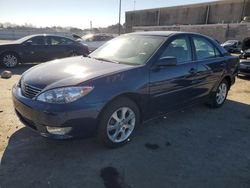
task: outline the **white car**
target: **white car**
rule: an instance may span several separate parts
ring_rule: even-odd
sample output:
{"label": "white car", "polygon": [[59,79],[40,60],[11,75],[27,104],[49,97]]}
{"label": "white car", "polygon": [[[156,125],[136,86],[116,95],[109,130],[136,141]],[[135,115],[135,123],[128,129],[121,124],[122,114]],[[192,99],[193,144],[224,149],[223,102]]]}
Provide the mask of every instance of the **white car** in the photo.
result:
{"label": "white car", "polygon": [[90,52],[91,52],[95,50],[101,46],[108,41],[114,38],[114,36],[113,35],[103,34],[88,34],[79,39],[77,39],[77,41],[88,46]]}

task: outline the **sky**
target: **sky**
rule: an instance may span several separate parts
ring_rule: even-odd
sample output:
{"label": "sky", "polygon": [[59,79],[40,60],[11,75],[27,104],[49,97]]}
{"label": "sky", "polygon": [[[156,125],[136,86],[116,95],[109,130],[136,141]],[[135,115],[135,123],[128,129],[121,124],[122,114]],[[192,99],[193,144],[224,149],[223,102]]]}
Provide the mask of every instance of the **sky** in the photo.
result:
{"label": "sky", "polygon": [[[50,26],[77,27],[83,29],[90,27],[90,21],[92,21],[93,27],[106,27],[106,26],[118,23],[119,7],[119,0],[0,0],[0,23],[8,22],[20,25],[24,25],[25,23],[35,25],[33,26],[42,27]],[[121,0],[122,4],[122,8],[121,21],[122,25],[125,21],[125,12],[127,11],[144,9],[153,8],[164,7],[197,3],[216,1],[214,0]]]}

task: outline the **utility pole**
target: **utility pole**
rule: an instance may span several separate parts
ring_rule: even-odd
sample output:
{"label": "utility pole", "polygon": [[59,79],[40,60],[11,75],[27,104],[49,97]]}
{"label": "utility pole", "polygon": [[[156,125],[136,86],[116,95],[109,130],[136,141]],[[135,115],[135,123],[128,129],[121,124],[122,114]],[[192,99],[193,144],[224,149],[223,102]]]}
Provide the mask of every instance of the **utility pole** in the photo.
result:
{"label": "utility pole", "polygon": [[136,0],[134,0],[134,10],[135,12],[136,4]]}
{"label": "utility pole", "polygon": [[90,30],[92,33],[92,21],[90,21]]}
{"label": "utility pole", "polygon": [[120,25],[121,21],[121,0],[119,0],[119,24],[118,28],[119,26],[119,30],[118,34],[120,35],[121,33],[121,28],[120,27],[121,23]]}

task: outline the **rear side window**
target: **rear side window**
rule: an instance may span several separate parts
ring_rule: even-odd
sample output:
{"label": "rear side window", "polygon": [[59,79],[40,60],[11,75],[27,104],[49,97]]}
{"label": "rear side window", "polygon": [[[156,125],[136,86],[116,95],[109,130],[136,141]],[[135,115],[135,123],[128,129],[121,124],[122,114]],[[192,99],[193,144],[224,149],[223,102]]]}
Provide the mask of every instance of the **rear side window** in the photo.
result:
{"label": "rear side window", "polygon": [[47,37],[47,41],[48,45],[69,45],[74,43],[75,42],[71,40],[66,38],[60,37]]}
{"label": "rear side window", "polygon": [[193,41],[194,43],[195,49],[197,60],[203,60],[211,58],[213,58],[221,56],[221,55],[217,48],[211,43],[206,39],[201,37],[193,37]]}
{"label": "rear side window", "polygon": [[61,43],[65,45],[68,45],[76,43],[75,42],[69,39],[65,38],[61,38]]}
{"label": "rear side window", "polygon": [[189,40],[187,37],[183,36],[184,37],[179,37],[174,39],[166,48],[160,58],[169,57],[167,56],[174,57],[177,59],[177,63],[179,64],[183,64],[192,61],[191,47],[190,46]]}

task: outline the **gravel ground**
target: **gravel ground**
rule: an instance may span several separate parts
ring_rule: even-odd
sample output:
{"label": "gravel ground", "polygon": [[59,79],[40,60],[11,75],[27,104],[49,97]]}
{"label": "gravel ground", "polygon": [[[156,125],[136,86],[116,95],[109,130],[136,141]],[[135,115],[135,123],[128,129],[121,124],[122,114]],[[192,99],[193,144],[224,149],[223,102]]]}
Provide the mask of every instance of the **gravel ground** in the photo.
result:
{"label": "gravel ground", "polygon": [[13,42],[13,40],[0,40],[0,45],[2,43],[6,43]]}
{"label": "gravel ground", "polygon": [[244,77],[236,80],[236,84],[232,87],[225,105],[219,109],[210,109],[203,105],[198,105],[185,110],[167,115],[166,118],[154,120],[141,126],[132,142],[121,148],[111,150],[104,148],[96,143],[93,138],[80,139],[68,141],[56,141],[43,138],[23,126],[15,115],[12,105],[11,96],[11,87],[20,78],[20,74],[32,65],[26,65],[13,69],[14,76],[9,79],[0,79],[0,184],[0,188],[19,187],[79,187],[134,188],[171,187],[190,188],[194,187],[211,188],[250,187],[250,79]]}

